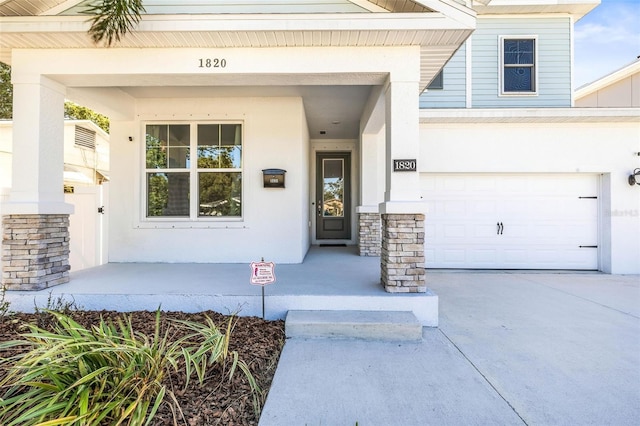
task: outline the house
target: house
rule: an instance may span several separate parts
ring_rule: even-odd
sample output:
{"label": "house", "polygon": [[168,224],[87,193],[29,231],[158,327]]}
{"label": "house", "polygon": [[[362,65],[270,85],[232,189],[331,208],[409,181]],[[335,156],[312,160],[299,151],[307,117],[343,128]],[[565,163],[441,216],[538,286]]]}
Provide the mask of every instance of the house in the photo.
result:
{"label": "house", "polygon": [[[89,25],[81,11],[88,1],[16,0],[0,3],[0,60],[11,64],[14,90],[14,164],[23,164],[5,207],[3,253],[8,262],[29,263],[21,274],[3,274],[3,284],[10,289],[40,289],[69,280],[64,268],[65,247],[51,234],[39,252],[63,262],[49,271],[23,257],[21,231],[25,221],[64,233],[71,210],[62,195],[63,104],[65,97],[110,117],[109,262],[194,262],[247,263],[265,256],[278,263],[301,263],[311,245],[358,244],[360,255],[380,256],[382,286],[390,293],[425,293],[428,268],[579,269],[619,273],[640,273],[639,188],[628,185],[628,174],[640,164],[640,110],[624,108],[575,108],[572,78],[572,24],[598,5],[599,0],[479,0],[475,1],[404,0],[267,1],[252,3],[217,0],[194,3],[148,0],[141,22],[114,47],[95,46],[87,35]],[[283,170],[283,185],[267,173],[274,169]]]}
{"label": "house", "polygon": [[[64,120],[64,163],[63,182],[67,192],[72,193],[76,187],[98,185],[108,181],[109,161],[109,135],[94,123],[88,120]],[[12,120],[0,120],[0,188],[11,188],[13,124]]]}
{"label": "house", "polygon": [[[70,217],[69,233],[70,237],[70,247],[69,260],[70,270],[75,271],[99,265],[106,261],[106,249],[102,235],[102,216],[97,213],[97,208],[104,205],[102,184],[108,181],[109,165],[109,135],[90,120],[64,120],[64,162],[63,181],[65,202],[74,206],[74,212]],[[0,216],[3,212],[3,203],[10,193],[12,181],[13,124],[11,120],[1,120],[0,125]],[[2,270],[5,262],[0,258],[0,270]],[[18,169],[24,165],[17,165]]]}
{"label": "house", "polygon": [[585,85],[577,89],[575,95],[575,105],[578,107],[595,107],[599,108],[606,107],[640,107],[640,57],[633,62],[595,81]]}

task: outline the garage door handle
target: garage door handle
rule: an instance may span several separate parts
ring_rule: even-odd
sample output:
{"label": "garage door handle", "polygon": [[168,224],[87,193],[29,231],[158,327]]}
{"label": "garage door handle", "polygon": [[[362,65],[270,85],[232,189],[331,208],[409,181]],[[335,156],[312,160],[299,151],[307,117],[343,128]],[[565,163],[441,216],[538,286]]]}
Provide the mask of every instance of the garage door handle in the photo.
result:
{"label": "garage door handle", "polygon": [[497,235],[502,235],[504,227],[503,223],[502,222],[498,222],[497,225]]}

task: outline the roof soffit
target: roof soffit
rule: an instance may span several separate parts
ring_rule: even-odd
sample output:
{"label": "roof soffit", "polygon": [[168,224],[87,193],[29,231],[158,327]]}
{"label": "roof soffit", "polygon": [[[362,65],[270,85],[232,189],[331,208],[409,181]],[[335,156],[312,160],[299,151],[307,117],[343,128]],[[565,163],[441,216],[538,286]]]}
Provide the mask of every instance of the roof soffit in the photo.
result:
{"label": "roof soffit", "polygon": [[[59,14],[84,2],[84,0],[0,0],[0,16],[49,16]],[[428,12],[432,12],[435,10],[424,4],[426,1],[402,0],[345,0],[371,12],[415,13]]]}
{"label": "roof soffit", "polygon": [[[440,8],[437,12],[397,13],[272,14],[146,15],[138,24],[135,30],[125,35],[114,48],[207,47],[221,48],[232,47],[288,47],[343,46],[366,47],[393,46],[421,46],[421,89],[426,86],[475,28],[475,12],[461,5],[452,6],[444,0],[421,0],[423,10],[435,10],[435,5]],[[72,49],[97,47],[87,34],[90,25],[85,16],[41,16],[0,16],[1,35],[0,40],[0,62],[11,63],[11,49]],[[390,7],[393,3],[397,7],[417,3],[409,0],[375,0],[378,4]],[[0,7],[16,3],[27,4],[28,0],[0,0]],[[74,3],[49,0],[61,7]],[[43,3],[47,0],[41,1],[31,0],[32,3]],[[424,4],[432,5],[433,9],[427,8]]]}
{"label": "roof soffit", "polygon": [[576,21],[582,18],[601,3],[601,0],[500,0],[480,1],[476,0],[472,8],[480,15],[507,15],[555,13],[565,13],[574,16]]}

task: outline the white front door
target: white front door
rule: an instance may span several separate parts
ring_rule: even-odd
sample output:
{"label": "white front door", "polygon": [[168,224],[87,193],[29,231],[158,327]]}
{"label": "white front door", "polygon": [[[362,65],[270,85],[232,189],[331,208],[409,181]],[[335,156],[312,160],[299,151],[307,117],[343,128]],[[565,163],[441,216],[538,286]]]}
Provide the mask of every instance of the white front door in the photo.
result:
{"label": "white front door", "polygon": [[598,174],[422,174],[421,179],[422,196],[429,206],[425,224],[425,252],[427,268],[529,269],[561,269],[598,270]]}

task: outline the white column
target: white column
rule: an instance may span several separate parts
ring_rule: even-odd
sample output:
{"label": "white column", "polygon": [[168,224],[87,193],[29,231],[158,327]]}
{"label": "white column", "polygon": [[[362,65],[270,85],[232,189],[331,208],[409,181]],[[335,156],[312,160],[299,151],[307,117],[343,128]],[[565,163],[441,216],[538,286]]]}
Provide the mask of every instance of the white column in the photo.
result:
{"label": "white column", "polygon": [[385,180],[386,188],[384,196],[384,202],[380,204],[380,213],[422,213],[424,209],[420,198],[419,171],[393,171],[393,160],[419,160],[419,81],[391,81],[388,85],[385,92],[386,106],[386,120]]}
{"label": "white column", "polygon": [[13,92],[14,98],[12,180],[12,188],[9,199],[3,209],[3,214],[69,214],[73,212],[73,206],[64,202],[63,180],[64,162],[64,87],[42,76],[22,76],[18,74],[13,77]]}
{"label": "white column", "polygon": [[357,212],[374,213],[378,213],[378,205],[381,200],[382,188],[379,181],[379,176],[382,172],[384,157],[379,158],[379,147],[382,143],[380,134],[363,134],[361,137],[360,152],[360,186],[361,202]]}

